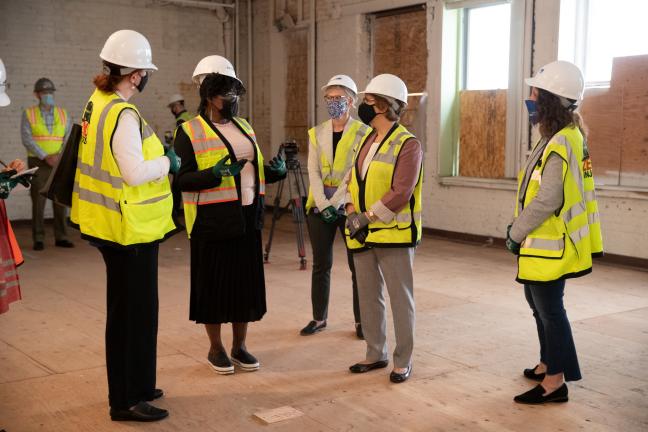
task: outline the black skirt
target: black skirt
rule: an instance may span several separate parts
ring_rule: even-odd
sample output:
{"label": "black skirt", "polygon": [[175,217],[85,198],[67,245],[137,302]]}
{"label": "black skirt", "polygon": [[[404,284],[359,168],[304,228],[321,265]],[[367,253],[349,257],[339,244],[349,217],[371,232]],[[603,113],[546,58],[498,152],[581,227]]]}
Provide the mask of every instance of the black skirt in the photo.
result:
{"label": "black skirt", "polygon": [[218,241],[201,239],[200,235],[192,236],[190,241],[191,249],[191,275],[190,320],[203,324],[214,324],[234,322],[249,322],[261,320],[266,311],[266,303],[261,232],[257,227],[255,205],[242,207],[245,221],[245,233],[242,237]]}

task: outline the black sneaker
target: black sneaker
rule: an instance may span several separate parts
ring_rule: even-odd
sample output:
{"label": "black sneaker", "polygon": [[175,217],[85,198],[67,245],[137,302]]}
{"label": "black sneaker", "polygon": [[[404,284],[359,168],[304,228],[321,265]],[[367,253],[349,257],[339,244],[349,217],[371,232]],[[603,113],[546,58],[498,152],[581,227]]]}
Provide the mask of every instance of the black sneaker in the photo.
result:
{"label": "black sneaker", "polygon": [[220,351],[213,355],[211,351],[208,355],[208,360],[213,369],[219,374],[223,375],[234,374],[234,367],[232,363],[225,352]]}
{"label": "black sneaker", "polygon": [[320,325],[316,323],[318,322],[313,320],[309,322],[307,326],[302,329],[301,328],[300,335],[305,336],[312,335],[323,330],[327,325],[327,321],[323,321]]}
{"label": "black sneaker", "polygon": [[255,371],[259,369],[260,365],[257,359],[252,355],[244,349],[240,349],[236,354],[234,353],[231,354],[231,358],[233,363],[240,368],[245,371]]}
{"label": "black sneaker", "polygon": [[74,248],[74,244],[68,240],[56,240],[55,242],[55,246],[57,247],[66,248]]}

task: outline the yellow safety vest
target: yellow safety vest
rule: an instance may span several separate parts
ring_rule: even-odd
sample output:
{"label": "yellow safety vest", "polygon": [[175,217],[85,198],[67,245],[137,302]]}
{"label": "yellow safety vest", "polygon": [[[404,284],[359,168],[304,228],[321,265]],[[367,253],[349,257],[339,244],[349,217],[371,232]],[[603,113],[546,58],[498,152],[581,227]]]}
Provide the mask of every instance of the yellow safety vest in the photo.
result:
{"label": "yellow safety vest", "polygon": [[139,118],[141,126],[143,156],[145,160],[152,160],[164,155],[164,150],[161,142],[133,104],[126,102],[116,94],[95,90],[86,106],[83,117],[82,134],[79,150],[72,202],[71,219],[85,237],[125,245],[148,243],[162,239],[176,228],[171,216],[173,201],[169,182],[167,177],[137,186],[130,186],[124,181],[112,152],[112,138],[122,111],[131,108]]}
{"label": "yellow safety vest", "polygon": [[[59,153],[63,145],[63,141],[66,131],[68,115],[66,109],[59,107],[53,107],[53,113],[54,121],[51,133],[48,129],[43,117],[39,106],[33,106],[26,109],[26,115],[31,128],[32,137],[35,143],[48,155]],[[37,155],[28,150],[28,156],[33,157],[37,157]]]}
{"label": "yellow safety vest", "polygon": [[551,138],[543,152],[541,159],[535,166],[525,190],[522,190],[526,170],[522,170],[518,176],[518,188],[515,213],[515,218],[531,203],[539,191],[542,180],[542,174],[548,158],[553,152],[563,159],[563,189],[564,203],[560,210],[547,219],[529,234],[522,243],[519,256],[517,281],[521,283],[534,283],[551,282],[568,278],[579,277],[591,272],[592,256],[601,255],[603,250],[600,221],[594,187],[591,161],[581,133],[577,127],[571,126],[564,128]]}
{"label": "yellow safety vest", "polygon": [[[366,140],[357,151],[349,185],[349,189],[354,207],[359,212],[365,212],[390,191],[397,160],[403,146],[408,139],[415,138],[404,126],[397,123],[390,133],[385,137],[370,163],[364,180],[361,179],[361,167],[357,156]],[[350,238],[348,229],[345,230],[347,246],[352,251],[363,250],[369,247],[410,247],[415,246],[420,242],[422,235],[422,190],[423,166],[421,165],[418,179],[409,203],[395,215],[394,219],[388,223],[378,220],[369,224],[369,233],[364,244]]]}
{"label": "yellow safety vest", "polygon": [[[206,121],[199,115],[180,125],[191,141],[198,168],[199,171],[210,168],[227,155],[231,156],[230,163],[237,160],[229,144],[224,142]],[[236,176],[227,176],[222,178],[220,185],[214,188],[197,191],[182,191],[186,228],[188,236],[191,237],[191,232],[197,216],[197,206],[239,201],[239,187],[236,182]],[[257,181],[256,186],[258,195],[265,195],[264,159],[256,141],[256,133],[245,119],[236,117],[232,121],[253,144],[255,151],[255,161],[249,161],[257,167]]]}
{"label": "yellow safety vest", "polygon": [[181,112],[176,118],[176,122],[180,122],[182,123],[190,120],[195,116],[186,111]]}
{"label": "yellow safety vest", "polygon": [[[332,164],[328,159],[326,154],[322,149],[318,140],[322,133],[328,131],[332,132],[331,125],[332,121],[328,120],[313,128],[308,131],[311,146],[310,151],[319,154],[319,161],[320,171],[324,188],[337,188],[342,182],[346,174],[352,165],[355,153],[358,147],[371,132],[371,128],[356,119],[350,118],[339,142],[334,156],[334,160]],[[316,203],[310,186],[306,207],[307,212],[316,207]]]}

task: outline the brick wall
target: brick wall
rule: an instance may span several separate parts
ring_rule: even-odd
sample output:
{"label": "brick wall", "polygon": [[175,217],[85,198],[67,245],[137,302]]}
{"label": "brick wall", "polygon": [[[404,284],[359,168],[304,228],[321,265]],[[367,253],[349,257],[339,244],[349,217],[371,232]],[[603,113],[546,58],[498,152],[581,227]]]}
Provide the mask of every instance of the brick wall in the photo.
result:
{"label": "brick wall", "polygon": [[[137,30],[148,38],[152,46],[154,63],[160,68],[152,77],[142,95],[135,96],[131,101],[140,107],[143,115],[159,135],[173,128],[174,121],[166,106],[169,95],[178,91],[184,94],[189,109],[194,111],[198,104],[197,90],[191,83],[191,76],[197,62],[207,54],[232,55],[224,49],[229,43],[230,32],[226,31],[216,12],[199,9],[155,5],[151,0],[7,0],[0,2],[0,55],[7,68],[12,104],[0,110],[0,156],[3,160],[27,156],[20,140],[19,124],[22,110],[36,102],[32,92],[34,82],[44,75],[53,80],[58,90],[55,95],[56,102],[69,110],[74,120],[78,121],[84,105],[93,89],[91,78],[101,70],[99,53],[107,37],[114,31],[125,28]],[[31,205],[27,190],[16,190],[8,200],[8,212],[12,219],[30,219]]]}

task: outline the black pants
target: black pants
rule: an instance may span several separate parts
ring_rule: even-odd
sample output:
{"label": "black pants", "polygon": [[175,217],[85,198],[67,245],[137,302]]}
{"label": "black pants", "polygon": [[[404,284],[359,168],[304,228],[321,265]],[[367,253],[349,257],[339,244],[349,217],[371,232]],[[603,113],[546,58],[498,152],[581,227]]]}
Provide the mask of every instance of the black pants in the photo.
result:
{"label": "black pants", "polygon": [[144,400],[151,399],[156,383],[156,354],[158,319],[158,289],[157,285],[158,265],[158,243],[135,247],[131,249],[121,249],[105,246],[98,247],[106,264],[107,278],[107,316],[105,342],[110,407],[117,409],[128,408]]}
{"label": "black pants", "polygon": [[[313,254],[313,262],[311,292],[313,319],[320,321],[327,319],[330,290],[330,275],[333,262],[333,246],[336,234],[340,231],[344,242],[344,226],[346,221],[346,217],[340,217],[336,222],[331,224],[324,222],[318,214],[312,212],[308,213],[308,226]],[[352,275],[353,307],[355,322],[360,323],[360,314],[356,276],[352,254],[347,249],[347,257],[348,265]]]}
{"label": "black pants", "polygon": [[569,321],[563,303],[565,280],[546,285],[525,285],[525,296],[532,310],[536,323],[540,346],[540,360],[547,365],[547,374],[551,375],[563,373],[565,381],[575,381],[581,379],[581,375],[574,342]]}

